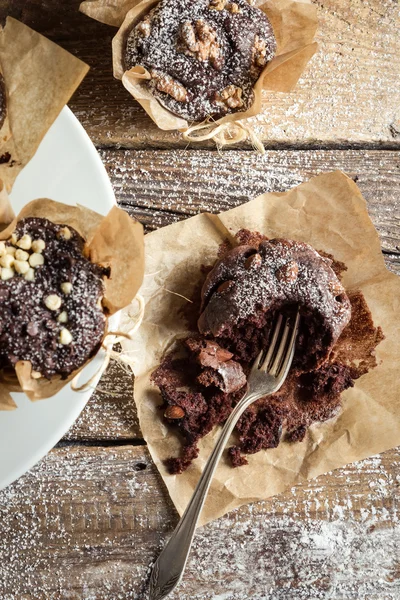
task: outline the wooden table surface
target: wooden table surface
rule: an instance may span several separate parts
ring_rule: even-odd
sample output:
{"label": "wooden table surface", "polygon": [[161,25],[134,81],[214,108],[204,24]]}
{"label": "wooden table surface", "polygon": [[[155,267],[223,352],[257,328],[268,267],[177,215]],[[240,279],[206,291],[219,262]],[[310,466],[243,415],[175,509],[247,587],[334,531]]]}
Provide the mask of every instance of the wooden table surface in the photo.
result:
{"label": "wooden table surface", "polygon": [[[30,25],[87,62],[93,68],[69,104],[97,146],[111,179],[119,204],[151,230],[205,210],[217,212],[240,204],[265,191],[284,191],[318,173],[339,169],[354,177],[367,201],[372,219],[379,232],[388,267],[400,275],[400,73],[399,3],[395,0],[318,0],[320,50],[308,67],[295,91],[290,94],[265,94],[263,114],[252,121],[267,150],[265,157],[256,156],[248,145],[218,153],[211,144],[190,148],[174,133],[159,131],[111,74],[110,43],[115,30],[91,20],[78,12],[79,0],[0,0],[0,18],[9,14]],[[149,566],[177,522],[177,515],[141,437],[133,401],[131,379],[114,363],[74,427],[37,467],[0,493],[0,600],[53,600],[57,599],[106,600],[145,599]],[[399,450],[394,450],[328,474],[275,498],[239,509],[199,530],[183,584],[170,598],[185,600],[396,600],[400,599]]]}

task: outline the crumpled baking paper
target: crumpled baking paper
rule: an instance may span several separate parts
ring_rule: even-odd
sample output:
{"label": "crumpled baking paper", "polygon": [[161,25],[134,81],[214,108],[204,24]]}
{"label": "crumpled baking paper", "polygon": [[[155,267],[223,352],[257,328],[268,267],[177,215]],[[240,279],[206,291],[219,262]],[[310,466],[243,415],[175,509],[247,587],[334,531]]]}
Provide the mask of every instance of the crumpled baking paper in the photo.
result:
{"label": "crumpled baking paper", "polygon": [[47,131],[79,85],[89,69],[87,65],[51,41],[15,19],[8,17],[5,26],[0,29],[0,72],[3,77],[3,82],[6,95],[6,116],[0,131],[0,177],[9,191],[22,168],[30,161]]}
{"label": "crumpled baking paper", "polygon": [[123,349],[136,361],[134,394],[141,428],[149,449],[179,513],[184,511],[219,433],[219,427],[201,440],[199,457],[182,475],[169,475],[162,462],[170,456],[179,454],[180,444],[177,437],[162,420],[160,391],[150,381],[151,372],[158,366],[163,355],[174,340],[189,333],[182,310],[199,284],[201,266],[214,264],[221,243],[242,228],[258,231],[269,237],[284,237],[306,242],[346,263],[348,270],[344,274],[343,282],[348,291],[362,290],[376,324],[381,326],[386,337],[377,348],[378,367],[356,381],[355,387],[343,393],[343,407],[338,416],[326,422],[311,425],[303,442],[290,444],[283,442],[276,448],[246,456],[250,464],[234,469],[223,456],[214,478],[201,518],[202,524],[217,518],[236,507],[283,492],[286,488],[347,464],[400,445],[399,359],[400,355],[400,278],[386,270],[378,235],[368,215],[366,203],[355,183],[341,172],[335,172],[318,176],[286,193],[268,193],[232,210],[216,215],[202,214],[151,233],[145,236],[146,275],[140,292],[146,303],[143,322],[134,340],[123,342]]}

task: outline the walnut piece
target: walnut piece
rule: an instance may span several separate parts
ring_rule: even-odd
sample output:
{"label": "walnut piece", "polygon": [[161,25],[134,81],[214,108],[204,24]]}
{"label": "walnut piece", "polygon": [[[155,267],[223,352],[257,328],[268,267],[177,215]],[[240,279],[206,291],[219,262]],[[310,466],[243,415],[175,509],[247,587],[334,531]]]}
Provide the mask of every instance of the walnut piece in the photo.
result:
{"label": "walnut piece", "polygon": [[182,419],[185,415],[185,411],[181,407],[176,405],[171,405],[173,406],[168,406],[164,413],[165,418],[174,420],[177,419]]}
{"label": "walnut piece", "polygon": [[215,30],[203,20],[197,20],[194,25],[189,20],[182,23],[178,40],[178,51],[193,57],[202,62],[210,61],[211,65],[219,71],[223,65],[223,60],[217,40],[217,35]]}
{"label": "walnut piece", "polygon": [[164,74],[155,70],[151,70],[151,78],[155,81],[155,85],[158,90],[167,94],[179,102],[189,102],[188,91],[183,86],[170,76],[168,74]]}
{"label": "walnut piece", "polygon": [[328,284],[328,288],[331,292],[333,295],[338,296],[344,292],[344,288],[343,287],[340,283],[339,281],[335,281],[331,280]]}
{"label": "walnut piece", "polygon": [[292,261],[282,266],[277,270],[275,274],[278,280],[282,283],[293,284],[297,280],[299,269],[299,265],[294,261]]}
{"label": "walnut piece", "polygon": [[137,32],[142,36],[146,38],[150,36],[152,24],[154,9],[152,9],[144,18],[144,19],[137,24],[135,28],[136,32]]}
{"label": "walnut piece", "polygon": [[225,7],[228,1],[229,0],[210,0],[209,9],[212,10],[222,11]]}
{"label": "walnut piece", "polygon": [[258,76],[260,70],[266,65],[267,59],[267,50],[266,41],[262,39],[256,34],[252,53],[252,64],[250,72],[252,76]]}
{"label": "walnut piece", "polygon": [[262,262],[262,258],[260,254],[257,253],[252,255],[247,258],[244,265],[246,270],[253,269],[257,269],[261,266]]}
{"label": "walnut piece", "polygon": [[210,10],[214,10],[221,11],[225,9],[234,14],[234,13],[238,13],[242,12],[238,4],[234,2],[228,2],[228,0],[210,0],[209,8]]}
{"label": "walnut piece", "polygon": [[242,107],[244,104],[242,97],[242,90],[240,87],[233,85],[229,85],[220,92],[216,94],[216,102],[225,106],[233,109]]}
{"label": "walnut piece", "polygon": [[231,280],[227,280],[220,284],[217,289],[217,293],[222,293],[230,289],[233,284],[233,281]]}

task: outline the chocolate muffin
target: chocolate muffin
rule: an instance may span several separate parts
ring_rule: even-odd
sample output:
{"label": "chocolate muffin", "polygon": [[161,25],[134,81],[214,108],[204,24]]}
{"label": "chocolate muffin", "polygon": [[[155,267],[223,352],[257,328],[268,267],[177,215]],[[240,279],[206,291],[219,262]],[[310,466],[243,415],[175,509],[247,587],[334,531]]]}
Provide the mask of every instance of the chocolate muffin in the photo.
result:
{"label": "chocolate muffin", "polygon": [[10,239],[0,244],[0,371],[13,369],[18,361],[30,361],[32,365],[32,377],[37,378],[44,377],[49,379],[58,373],[64,380],[96,353],[100,346],[105,332],[106,320],[101,304],[103,292],[103,280],[108,271],[89,261],[83,254],[84,240],[73,228],[53,223],[43,218],[28,218],[20,221]]}
{"label": "chocolate muffin", "polygon": [[128,33],[125,50],[125,71],[140,65],[150,73],[149,89],[162,105],[173,113],[192,122],[202,121],[208,117],[218,118],[234,112],[247,110],[254,101],[253,87],[265,65],[273,58],[276,50],[276,42],[270,22],[264,12],[243,0],[162,0]]}
{"label": "chocolate muffin", "polygon": [[290,312],[295,305],[300,305],[301,327],[297,341],[294,362],[285,383],[277,393],[261,399],[248,408],[235,426],[236,442],[228,451],[232,466],[247,464],[246,455],[277,446],[282,439],[291,442],[301,441],[311,423],[328,420],[340,410],[342,392],[354,385],[354,381],[376,366],[375,348],[384,337],[381,329],[374,326],[371,314],[361,292],[353,292],[348,297],[339,279],[346,266],[327,255],[322,255],[306,244],[280,239],[268,240],[257,234],[241,231],[236,237],[243,242],[237,248],[227,251],[209,272],[202,288],[200,316],[198,323],[200,333],[178,342],[176,349],[167,355],[151,377],[161,392],[165,421],[179,430],[183,441],[182,453],[165,461],[171,474],[182,473],[198,455],[198,441],[217,425],[223,423],[245,392],[247,375],[260,349],[268,344],[273,316],[276,311]]}
{"label": "chocolate muffin", "polygon": [[332,261],[322,256],[306,243],[282,239],[263,240],[258,246],[242,245],[230,251],[217,263],[209,274],[203,286],[201,313],[198,325],[200,333],[222,341],[229,350],[233,343],[237,357],[247,361],[267,343],[273,317],[277,311],[284,311],[298,305],[300,309],[301,322],[297,345],[295,365],[305,371],[317,368],[327,359],[339,336],[350,319],[351,313],[350,303],[345,290],[331,267]]}

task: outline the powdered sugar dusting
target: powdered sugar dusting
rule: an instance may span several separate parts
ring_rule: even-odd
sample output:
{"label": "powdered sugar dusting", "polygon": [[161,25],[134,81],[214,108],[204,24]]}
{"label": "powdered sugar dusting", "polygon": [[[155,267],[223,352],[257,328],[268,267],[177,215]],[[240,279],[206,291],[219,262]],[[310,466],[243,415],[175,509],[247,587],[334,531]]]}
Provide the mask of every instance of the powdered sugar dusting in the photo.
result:
{"label": "powdered sugar dusting", "polygon": [[[400,531],[398,509],[400,478],[395,474],[400,455],[394,451],[349,466],[291,490],[282,496],[237,509],[197,533],[184,581],[170,600],[247,600],[251,598],[259,600],[396,600],[400,597],[399,558]],[[0,513],[2,524],[2,536],[0,542],[0,597],[9,600],[33,599],[37,600],[80,599],[144,600],[147,596],[145,585],[148,569],[178,519],[162,488],[159,476],[145,449],[127,446],[119,448],[61,448],[54,451],[29,473],[0,494]]]}
{"label": "powdered sugar dusting", "polygon": [[[351,313],[350,303],[342,286],[330,266],[330,262],[323,258],[310,246],[301,242],[282,240],[262,241],[259,250],[260,262],[249,266],[246,259],[249,255],[249,248],[245,246],[232,250],[211,271],[206,280],[204,299],[207,303],[203,313],[202,332],[211,331],[214,336],[219,336],[226,325],[232,326],[255,315],[260,307],[265,311],[282,304],[298,304],[306,310],[321,316],[324,328],[330,332],[332,343],[336,341],[345,326],[349,322]],[[284,271],[291,265],[297,269],[294,278],[290,278],[293,273]],[[229,288],[220,292],[218,286],[223,282]]]}

